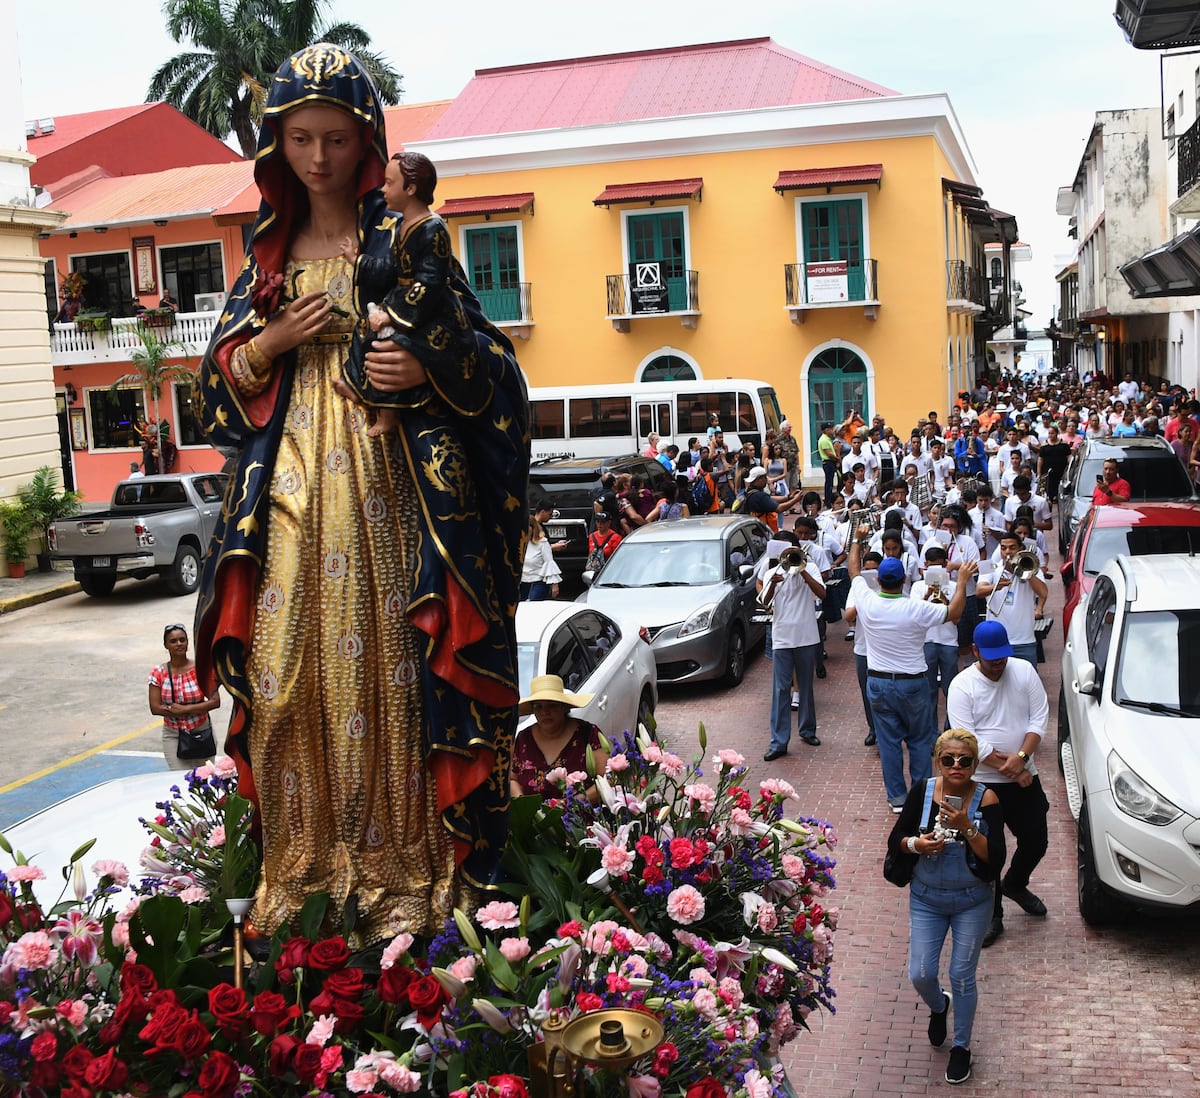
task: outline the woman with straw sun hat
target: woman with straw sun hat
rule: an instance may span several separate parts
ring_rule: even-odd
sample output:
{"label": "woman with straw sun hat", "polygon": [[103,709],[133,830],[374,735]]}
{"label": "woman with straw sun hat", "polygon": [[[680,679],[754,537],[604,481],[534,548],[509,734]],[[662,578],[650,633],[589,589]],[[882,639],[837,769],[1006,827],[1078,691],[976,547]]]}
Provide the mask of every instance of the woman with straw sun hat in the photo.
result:
{"label": "woman with straw sun hat", "polygon": [[[587,773],[587,749],[592,748],[595,773],[603,773],[608,756],[601,743],[601,730],[594,724],[570,715],[570,709],[589,704],[593,694],[577,694],[565,691],[562,677],[555,675],[542,675],[532,679],[529,694],[520,700],[518,713],[522,716],[535,715],[535,723],[519,730],[514,743],[510,781],[512,796],[546,795],[548,774],[560,768],[571,774]],[[588,776],[589,797],[596,792]]]}

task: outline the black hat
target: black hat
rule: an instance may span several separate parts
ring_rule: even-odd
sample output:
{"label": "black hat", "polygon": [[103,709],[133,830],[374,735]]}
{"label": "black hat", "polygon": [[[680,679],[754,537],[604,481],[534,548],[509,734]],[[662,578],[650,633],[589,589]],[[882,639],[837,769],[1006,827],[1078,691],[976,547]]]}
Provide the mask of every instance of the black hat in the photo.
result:
{"label": "black hat", "polygon": [[610,515],[605,511],[601,511],[596,513],[596,519],[601,520],[610,521]]}

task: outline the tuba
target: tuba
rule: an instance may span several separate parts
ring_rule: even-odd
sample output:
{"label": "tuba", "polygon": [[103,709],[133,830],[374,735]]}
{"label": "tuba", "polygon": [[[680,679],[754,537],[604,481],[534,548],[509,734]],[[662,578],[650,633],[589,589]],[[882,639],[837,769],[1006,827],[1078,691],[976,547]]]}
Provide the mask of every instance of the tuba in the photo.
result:
{"label": "tuba", "polygon": [[[1010,575],[1012,584],[1026,582],[1038,573],[1040,566],[1038,554],[1032,550],[1026,549],[1017,553],[1002,574],[1001,578],[1005,575]],[[1003,591],[998,582],[996,587],[988,598],[986,611],[988,615],[994,615],[997,611],[992,604],[996,594]]]}

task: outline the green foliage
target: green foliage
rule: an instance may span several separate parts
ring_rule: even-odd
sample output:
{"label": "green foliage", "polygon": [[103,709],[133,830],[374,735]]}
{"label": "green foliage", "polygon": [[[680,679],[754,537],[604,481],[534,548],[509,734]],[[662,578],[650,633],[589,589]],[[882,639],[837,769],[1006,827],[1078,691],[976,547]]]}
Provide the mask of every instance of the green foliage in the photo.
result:
{"label": "green foliage", "polygon": [[208,990],[220,981],[219,972],[210,957],[201,955],[206,940],[202,919],[202,911],[198,906],[186,904],[176,896],[158,895],[145,899],[129,923],[130,943],[136,951],[139,963],[148,967],[154,974],[159,986],[175,989],[181,1001],[188,1005],[204,1002]]}
{"label": "green foliage", "polygon": [[0,503],[0,521],[3,525],[3,533],[2,542],[5,559],[11,563],[22,563],[28,554],[28,543],[30,534],[35,526],[34,517],[25,502],[18,500]]}
{"label": "green foliage", "polygon": [[166,0],[164,7],[168,32],[176,43],[188,43],[193,51],[181,53],[163,63],[152,77],[146,101],[164,99],[215,136],[223,139],[233,132],[246,158],[254,157],[259,122],[272,75],[287,57],[313,43],[326,41],[352,51],[374,79],[383,104],[397,104],[401,91],[401,77],[380,54],[369,49],[371,37],[360,25],[344,22],[328,23],[324,16],[328,0]]}
{"label": "green foliage", "polygon": [[42,540],[42,552],[48,551],[48,533],[50,525],[58,519],[69,517],[79,512],[82,495],[78,492],[64,490],[60,491],[57,484],[58,472],[49,466],[42,466],[36,471],[32,480],[18,490],[18,497],[29,511],[33,521],[33,527],[40,531]]}

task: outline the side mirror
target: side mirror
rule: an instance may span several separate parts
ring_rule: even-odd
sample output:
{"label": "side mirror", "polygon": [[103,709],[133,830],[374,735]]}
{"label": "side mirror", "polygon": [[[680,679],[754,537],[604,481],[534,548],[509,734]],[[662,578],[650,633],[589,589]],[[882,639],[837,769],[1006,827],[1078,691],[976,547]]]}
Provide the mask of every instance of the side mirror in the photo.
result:
{"label": "side mirror", "polygon": [[585,570],[580,577],[585,586],[591,586],[595,578],[596,574],[593,570]]}
{"label": "side mirror", "polygon": [[737,574],[740,583],[745,583],[750,581],[754,577],[755,570],[753,565],[744,563],[737,566]]}
{"label": "side mirror", "polygon": [[1097,678],[1097,670],[1095,664],[1091,662],[1085,662],[1079,666],[1075,683],[1075,688],[1079,694],[1091,696],[1098,693]]}
{"label": "side mirror", "polygon": [[1068,559],[1063,561],[1060,567],[1060,575],[1064,584],[1068,584],[1074,581],[1075,573],[1075,567],[1073,561]]}

